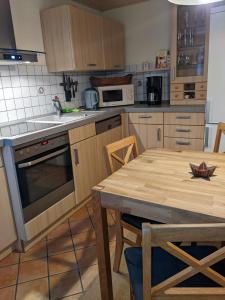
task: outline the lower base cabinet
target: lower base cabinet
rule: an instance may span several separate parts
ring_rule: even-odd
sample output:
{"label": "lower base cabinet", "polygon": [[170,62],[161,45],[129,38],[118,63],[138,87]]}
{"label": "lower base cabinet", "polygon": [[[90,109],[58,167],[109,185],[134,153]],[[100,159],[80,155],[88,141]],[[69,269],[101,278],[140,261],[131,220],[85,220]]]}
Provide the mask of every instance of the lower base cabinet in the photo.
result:
{"label": "lower base cabinet", "polygon": [[193,139],[181,138],[165,137],[164,140],[164,148],[173,149],[181,151],[187,150],[198,151],[203,151],[204,144],[204,140],[202,139]]}
{"label": "lower base cabinet", "polygon": [[98,181],[98,172],[97,151],[97,135],[72,145],[71,146],[71,152],[73,168],[74,180],[75,186],[76,200],[76,204],[79,204],[90,196],[92,187],[96,185]]}
{"label": "lower base cabinet", "polygon": [[158,125],[140,124],[136,124],[130,123],[129,126],[129,131],[130,135],[134,135],[136,136],[138,145],[139,153],[143,153],[146,149],[151,148],[163,148],[163,125]]}
{"label": "lower base cabinet", "polygon": [[13,217],[12,209],[11,207],[9,195],[8,188],[5,171],[4,167],[0,167],[0,185],[1,189],[0,198],[0,252],[4,250],[11,245],[17,240],[17,236]]}

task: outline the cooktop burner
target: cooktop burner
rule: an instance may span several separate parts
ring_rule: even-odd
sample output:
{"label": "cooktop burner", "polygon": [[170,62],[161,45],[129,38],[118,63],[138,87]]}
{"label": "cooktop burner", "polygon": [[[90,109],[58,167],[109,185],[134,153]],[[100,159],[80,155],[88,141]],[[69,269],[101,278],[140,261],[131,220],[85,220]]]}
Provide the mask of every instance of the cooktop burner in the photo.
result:
{"label": "cooktop burner", "polygon": [[58,124],[37,123],[31,122],[21,122],[19,123],[18,123],[11,125],[0,126],[0,137],[12,137],[20,135],[34,132],[50,128],[57,126]]}

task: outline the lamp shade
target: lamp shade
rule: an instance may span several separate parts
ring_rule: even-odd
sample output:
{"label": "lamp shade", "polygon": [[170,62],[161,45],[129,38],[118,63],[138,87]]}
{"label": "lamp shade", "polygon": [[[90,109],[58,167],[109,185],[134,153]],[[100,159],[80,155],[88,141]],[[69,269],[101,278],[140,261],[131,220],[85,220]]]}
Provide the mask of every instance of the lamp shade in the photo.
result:
{"label": "lamp shade", "polygon": [[169,2],[179,5],[197,5],[208,4],[222,1],[224,0],[168,0]]}

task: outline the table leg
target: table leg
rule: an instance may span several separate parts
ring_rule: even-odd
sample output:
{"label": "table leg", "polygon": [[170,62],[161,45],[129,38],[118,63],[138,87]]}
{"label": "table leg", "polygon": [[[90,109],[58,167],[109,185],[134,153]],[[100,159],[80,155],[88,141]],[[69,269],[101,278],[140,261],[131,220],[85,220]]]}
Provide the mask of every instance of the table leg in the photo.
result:
{"label": "table leg", "polygon": [[94,199],[94,216],[95,220],[96,240],[96,244],[98,260],[99,274],[100,279],[101,299],[104,300],[113,300],[112,278],[111,269],[110,257],[109,246],[108,227],[107,220],[107,214],[106,209],[101,206],[101,196],[99,192],[95,192]]}

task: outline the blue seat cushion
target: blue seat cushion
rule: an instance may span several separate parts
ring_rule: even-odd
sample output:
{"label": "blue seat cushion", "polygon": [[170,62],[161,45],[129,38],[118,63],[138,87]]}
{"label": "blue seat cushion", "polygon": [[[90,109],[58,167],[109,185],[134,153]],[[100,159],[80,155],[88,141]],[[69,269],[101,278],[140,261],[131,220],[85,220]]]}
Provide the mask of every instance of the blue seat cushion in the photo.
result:
{"label": "blue seat cushion", "polygon": [[[185,263],[173,256],[167,252],[160,248],[156,247],[157,248],[152,248],[152,287],[181,271],[187,267]],[[135,300],[143,300],[142,265],[142,248],[137,248],[133,247],[125,249],[125,257],[127,265],[130,278],[131,285],[135,296]],[[200,273],[195,275],[188,279],[178,285],[180,287],[219,287],[216,283],[207,277]],[[207,256],[217,250],[216,247],[210,246],[181,246],[180,248],[199,260]],[[224,260],[212,266],[212,269],[225,276],[225,267]]]}
{"label": "blue seat cushion", "polygon": [[155,221],[139,217],[128,214],[122,214],[121,219],[125,222],[139,229],[142,229],[142,223],[161,224],[162,224],[162,223]]}

